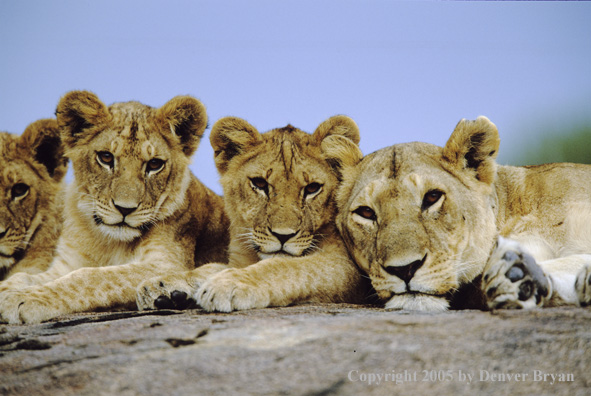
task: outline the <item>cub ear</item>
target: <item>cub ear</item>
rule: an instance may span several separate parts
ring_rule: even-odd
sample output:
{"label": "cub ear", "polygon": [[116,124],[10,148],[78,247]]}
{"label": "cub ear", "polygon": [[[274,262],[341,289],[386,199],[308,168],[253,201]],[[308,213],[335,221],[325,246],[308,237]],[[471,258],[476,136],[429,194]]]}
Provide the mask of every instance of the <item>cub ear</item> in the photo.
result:
{"label": "cub ear", "polygon": [[194,153],[198,146],[207,126],[207,116],[205,106],[198,100],[190,96],[176,96],[157,110],[157,118],[164,122],[166,127],[170,129],[180,140],[185,155],[190,156]]}
{"label": "cub ear", "polygon": [[319,125],[313,135],[320,144],[323,156],[335,172],[340,181],[346,169],[357,165],[363,157],[362,153],[358,146],[360,139],[358,125],[350,118],[343,115],[339,115],[330,118]]}
{"label": "cub ear", "polygon": [[32,123],[26,128],[20,138],[19,145],[25,149],[30,151],[35,161],[43,165],[47,170],[51,178],[59,182],[64,176],[67,170],[68,159],[64,155],[64,148],[62,144],[59,128],[55,119],[43,119]]}
{"label": "cub ear", "polygon": [[476,120],[473,121],[462,119],[457,125],[451,136],[443,149],[443,158],[453,165],[462,169],[469,169],[474,171],[477,179],[485,183],[489,184],[493,183],[496,172],[496,164],[495,159],[498,154],[500,140],[497,128],[489,119],[483,116],[479,116]]}
{"label": "cub ear", "polygon": [[61,131],[62,136],[62,140],[67,147],[72,147],[82,138],[89,136],[87,132],[94,127],[105,122],[110,118],[110,114],[106,105],[98,99],[94,93],[87,91],[71,91],[62,97],[58,104],[56,111],[57,122]]}
{"label": "cub ear", "polygon": [[224,174],[228,167],[229,162],[237,155],[243,153],[250,147],[262,140],[261,136],[257,129],[244,120],[236,117],[225,117],[218,120],[213,126],[210,135],[210,141],[214,151],[215,164],[220,174]]}

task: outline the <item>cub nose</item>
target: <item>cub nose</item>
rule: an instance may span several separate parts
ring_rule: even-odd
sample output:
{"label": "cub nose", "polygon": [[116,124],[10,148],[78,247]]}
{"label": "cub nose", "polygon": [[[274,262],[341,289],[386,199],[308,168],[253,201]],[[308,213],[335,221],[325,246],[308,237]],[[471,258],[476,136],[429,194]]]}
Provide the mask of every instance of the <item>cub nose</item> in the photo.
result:
{"label": "cub nose", "polygon": [[401,266],[388,266],[384,268],[388,274],[396,276],[402,280],[407,284],[408,284],[415,274],[418,269],[423,265],[425,261],[427,256],[425,255],[423,259],[414,261],[409,264]]}
{"label": "cub nose", "polygon": [[4,237],[6,234],[8,230],[9,229],[0,228],[0,239],[4,238]]}
{"label": "cub nose", "polygon": [[136,207],[125,207],[119,206],[115,204],[115,207],[123,216],[124,217],[130,214],[136,210],[137,209],[137,205]]}
{"label": "cub nose", "polygon": [[272,235],[276,237],[283,246],[289,239],[290,239],[294,237],[297,233],[298,232],[290,233],[282,233],[274,232],[273,230],[269,229]]}

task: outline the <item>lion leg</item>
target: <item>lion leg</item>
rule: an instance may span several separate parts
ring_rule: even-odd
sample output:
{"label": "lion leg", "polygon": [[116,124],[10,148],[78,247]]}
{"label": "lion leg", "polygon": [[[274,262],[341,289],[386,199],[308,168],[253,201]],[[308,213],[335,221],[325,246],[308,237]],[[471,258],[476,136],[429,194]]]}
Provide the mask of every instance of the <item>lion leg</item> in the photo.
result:
{"label": "lion leg", "polygon": [[24,272],[20,272],[13,275],[9,278],[0,282],[0,295],[6,291],[11,290],[20,290],[29,287],[44,284],[59,278],[70,272],[72,270],[66,262],[58,257],[53,262],[49,268],[45,271],[40,273],[32,274]]}
{"label": "lion leg", "polygon": [[139,285],[136,292],[136,302],[139,310],[162,309],[186,309],[195,307],[196,303],[193,296],[199,288],[203,282],[211,276],[223,270],[229,268],[227,264],[210,263],[202,266],[190,271],[180,271],[168,273],[165,275],[148,279]]}
{"label": "lion leg", "polygon": [[[490,309],[525,309],[537,307],[547,307],[567,305],[580,305],[579,301],[586,302],[591,294],[584,285],[590,285],[583,271],[591,265],[591,255],[574,255],[537,262],[532,255],[525,250],[522,244],[509,239],[499,238],[497,246],[491,255],[483,272],[482,290],[487,300],[487,304]],[[579,277],[581,280],[576,284]]]}
{"label": "lion leg", "polygon": [[58,279],[39,286],[32,286],[22,290],[11,290],[4,293],[0,302],[0,320],[10,323],[37,323],[67,314],[119,307],[131,308],[130,305],[134,304],[136,286],[147,277],[153,277],[164,272],[162,265],[139,262],[134,262],[123,265],[93,268],[89,267],[80,268]]}
{"label": "lion leg", "polygon": [[274,257],[263,260],[244,268],[230,268],[211,277],[201,285],[195,296],[199,305],[206,311],[229,312],[236,310],[263,308],[271,306],[287,306],[295,303],[306,302],[324,303],[329,302],[342,302],[357,303],[362,302],[369,291],[359,270],[344,252],[338,252],[342,248],[338,247],[328,247],[323,251],[300,257]]}

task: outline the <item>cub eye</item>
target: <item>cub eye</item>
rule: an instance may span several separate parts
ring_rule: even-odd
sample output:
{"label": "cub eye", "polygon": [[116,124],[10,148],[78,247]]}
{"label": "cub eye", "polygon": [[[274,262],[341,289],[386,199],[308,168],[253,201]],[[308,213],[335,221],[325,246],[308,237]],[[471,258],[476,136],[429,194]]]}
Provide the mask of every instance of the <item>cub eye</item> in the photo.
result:
{"label": "cub eye", "polygon": [[304,192],[305,196],[307,196],[312,195],[317,193],[321,190],[322,186],[320,183],[318,183],[314,182],[309,184],[304,188]]}
{"label": "cub eye", "polygon": [[378,219],[377,218],[375,211],[369,207],[365,206],[360,206],[362,207],[359,207],[355,210],[352,212],[366,219],[374,221]]}
{"label": "cub eye", "polygon": [[264,191],[266,194],[268,190],[268,182],[264,179],[260,177],[254,177],[256,178],[251,178],[251,183],[256,189]]}
{"label": "cub eye", "polygon": [[440,200],[440,199],[443,195],[443,192],[438,190],[432,190],[428,192],[427,192],[423,198],[422,207],[423,210],[427,209],[433,205]]}
{"label": "cub eye", "polygon": [[103,165],[108,167],[113,168],[114,164],[114,155],[111,153],[107,151],[102,151],[97,153],[97,158],[99,163]]}
{"label": "cub eye", "polygon": [[157,158],[154,158],[147,162],[147,164],[146,168],[147,172],[157,172],[161,170],[164,167],[165,161]]}
{"label": "cub eye", "polygon": [[15,199],[24,197],[29,191],[29,186],[23,183],[17,183],[12,187],[11,191],[12,199]]}

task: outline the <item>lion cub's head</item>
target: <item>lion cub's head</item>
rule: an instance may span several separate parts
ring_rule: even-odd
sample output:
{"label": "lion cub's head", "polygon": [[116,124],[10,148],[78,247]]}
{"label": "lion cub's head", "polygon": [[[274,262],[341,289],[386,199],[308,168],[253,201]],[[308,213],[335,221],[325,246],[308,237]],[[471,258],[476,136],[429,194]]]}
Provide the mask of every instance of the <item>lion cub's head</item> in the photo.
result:
{"label": "lion cub's head", "polygon": [[196,149],[207,124],[205,109],[201,102],[189,96],[175,97],[160,108],[153,108],[137,102],[116,103],[108,107],[93,94],[85,91],[73,91],[64,96],[58,104],[56,114],[66,148],[66,155],[72,160],[78,199],[77,208],[95,227],[100,233],[117,241],[130,241],[139,237],[152,225],[166,218],[184,203],[186,189],[190,183],[189,158]]}
{"label": "lion cub's head", "polygon": [[336,211],[334,193],[340,177],[340,167],[345,163],[358,162],[362,156],[358,148],[359,134],[357,126],[349,117],[335,116],[322,123],[312,135],[290,126],[261,134],[252,126],[242,119],[231,117],[224,118],[214,123],[210,138],[215,154],[215,161],[220,174],[225,196],[226,209],[232,223],[232,237],[239,240],[243,248],[256,252],[261,260],[275,255],[300,256],[313,251],[322,238],[322,228],[328,224],[333,224]]}
{"label": "lion cub's head", "polygon": [[31,123],[20,137],[6,133],[0,133],[0,270],[7,269],[24,255],[35,232],[47,216],[56,216],[56,204],[53,200],[61,187],[61,181],[67,171],[67,160],[64,156],[57,123],[50,118]]}
{"label": "lion cub's head", "polygon": [[358,265],[369,274],[378,296],[386,302],[386,307],[419,310],[442,310],[448,307],[447,298],[462,285],[471,281],[480,274],[493,245],[496,232],[495,219],[491,195],[496,173],[495,159],[499,145],[497,128],[486,117],[480,117],[475,121],[460,121],[444,148],[424,143],[399,144],[378,151],[365,157],[356,167],[348,169],[337,198],[340,212],[337,221],[339,229]]}

